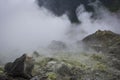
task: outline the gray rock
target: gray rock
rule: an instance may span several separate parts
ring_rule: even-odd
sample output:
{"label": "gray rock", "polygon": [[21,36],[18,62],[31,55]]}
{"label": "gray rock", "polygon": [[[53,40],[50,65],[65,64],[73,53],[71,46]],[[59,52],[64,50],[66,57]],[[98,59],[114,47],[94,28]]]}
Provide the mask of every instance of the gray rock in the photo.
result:
{"label": "gray rock", "polygon": [[67,49],[67,46],[64,42],[60,41],[56,41],[54,39],[48,47],[49,49],[54,50],[63,50]]}
{"label": "gray rock", "polygon": [[38,76],[36,76],[30,79],[31,80],[40,80]]}
{"label": "gray rock", "polygon": [[0,75],[0,80],[9,80],[6,76]]}
{"label": "gray rock", "polygon": [[32,62],[30,61],[27,62],[27,56],[25,53],[24,55],[23,55],[15,60],[14,62],[10,62],[5,65],[4,69],[7,75],[13,77],[18,77],[22,78],[27,79],[29,80],[32,76],[31,73],[34,66],[34,64],[32,63],[28,63],[28,62]]}

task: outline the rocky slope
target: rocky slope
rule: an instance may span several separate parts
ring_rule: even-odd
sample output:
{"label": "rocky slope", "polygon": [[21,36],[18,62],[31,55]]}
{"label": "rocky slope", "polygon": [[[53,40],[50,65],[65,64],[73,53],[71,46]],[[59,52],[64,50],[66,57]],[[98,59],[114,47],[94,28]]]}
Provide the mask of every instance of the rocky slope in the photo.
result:
{"label": "rocky slope", "polygon": [[[66,51],[64,52],[59,50],[54,53],[53,55],[49,56],[41,55],[40,53],[36,52],[33,53],[33,59],[29,57],[28,56],[27,61],[26,63],[25,55],[18,58],[10,65],[12,65],[11,69],[10,67],[5,65],[5,67],[0,67],[0,80],[119,80],[120,78],[120,64],[119,60],[120,58],[118,57],[119,55],[119,49],[120,35],[112,32],[110,31],[101,31],[99,30],[94,33],[90,35],[83,39],[84,44],[85,42],[86,47],[85,47],[88,51],[89,52],[77,52],[79,51],[74,52]],[[96,51],[89,51],[89,48],[91,49],[91,48],[95,50]],[[24,69],[19,69],[21,65]],[[54,42],[56,43],[63,44],[63,43],[59,42]],[[33,67],[29,67],[34,64],[34,68]],[[17,76],[13,73],[17,73],[18,74]],[[24,64],[20,65],[21,63],[25,63]],[[21,71],[22,73],[23,76],[21,76]],[[7,74],[9,73],[13,75],[11,75]],[[25,66],[30,65],[27,67]],[[18,72],[16,71],[21,70]],[[48,46],[51,47],[51,46],[52,45]],[[32,72],[29,71],[32,70]],[[25,77],[26,75],[27,77],[27,78]],[[59,44],[54,44],[57,45]],[[52,50],[54,49],[53,47]],[[62,46],[59,48],[61,48]],[[9,70],[10,68],[10,72]],[[27,74],[26,72],[27,70]],[[9,71],[6,71],[7,70]]]}
{"label": "rocky slope", "polygon": [[90,35],[83,39],[83,42],[88,46],[96,50],[97,51],[99,51],[107,53],[112,53],[116,55],[116,57],[120,58],[120,53],[119,55],[120,51],[119,49],[120,47],[120,35],[111,31],[103,31],[99,30],[94,33]]}
{"label": "rocky slope", "polygon": [[101,52],[107,55],[108,56],[110,56],[110,60],[111,58],[113,65],[112,63],[113,67],[114,67],[120,70],[119,66],[120,68],[120,35],[111,31],[103,31],[99,30],[94,33],[90,35],[83,39],[84,44],[85,42],[86,47],[88,47],[93,49],[98,52]]}
{"label": "rocky slope", "polygon": [[35,65],[32,73],[33,77],[30,79],[26,79],[26,78],[21,76],[21,77],[14,76],[8,75],[4,73],[2,67],[1,69],[1,73],[0,80],[119,80],[120,76],[120,72],[115,69],[112,67],[108,65],[108,60],[107,56],[103,55],[104,54],[90,53],[68,53],[64,54],[65,53],[58,55],[58,54],[51,57],[42,56],[42,55],[36,58]]}

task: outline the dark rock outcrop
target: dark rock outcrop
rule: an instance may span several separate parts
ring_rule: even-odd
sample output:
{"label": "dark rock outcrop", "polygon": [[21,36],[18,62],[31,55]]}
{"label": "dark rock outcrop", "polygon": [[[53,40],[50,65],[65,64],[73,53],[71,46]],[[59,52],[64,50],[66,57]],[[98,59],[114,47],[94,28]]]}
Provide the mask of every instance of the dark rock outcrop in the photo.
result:
{"label": "dark rock outcrop", "polygon": [[32,77],[31,72],[32,74],[32,70],[34,66],[33,62],[32,64],[31,62],[33,61],[29,61],[27,55],[25,54],[15,60],[14,62],[10,62],[6,64],[4,68],[6,75],[10,76],[14,78],[18,77],[19,78],[27,79],[28,80]]}
{"label": "dark rock outcrop", "polygon": [[119,10],[120,9],[120,5],[118,4],[120,4],[120,0],[37,0],[38,5],[41,7],[41,6],[46,8],[56,15],[59,16],[64,15],[62,14],[67,14],[69,19],[72,23],[80,23],[80,21],[78,19],[76,9],[77,11],[77,9],[80,5],[84,5],[86,11],[94,13],[93,14],[91,17],[94,17],[96,15],[95,10],[96,6],[95,8],[94,5],[91,4],[95,3],[96,5],[100,4],[99,5],[103,6],[107,9],[112,12],[115,12]]}
{"label": "dark rock outcrop", "polygon": [[0,75],[0,80],[9,80],[6,76],[2,75]]}
{"label": "dark rock outcrop", "polygon": [[100,0],[103,5],[107,8],[109,8],[107,9],[113,12],[117,12],[116,11],[120,10],[120,0]]}
{"label": "dark rock outcrop", "polygon": [[69,19],[70,19],[71,22],[75,23],[79,23],[80,21],[78,19],[76,11],[80,4],[81,4],[85,5],[85,9],[88,11],[94,11],[93,7],[90,5],[89,6],[89,1],[87,0],[37,0],[39,6],[42,6],[46,8],[55,14],[55,15],[60,16],[64,14],[65,12],[67,14]]}

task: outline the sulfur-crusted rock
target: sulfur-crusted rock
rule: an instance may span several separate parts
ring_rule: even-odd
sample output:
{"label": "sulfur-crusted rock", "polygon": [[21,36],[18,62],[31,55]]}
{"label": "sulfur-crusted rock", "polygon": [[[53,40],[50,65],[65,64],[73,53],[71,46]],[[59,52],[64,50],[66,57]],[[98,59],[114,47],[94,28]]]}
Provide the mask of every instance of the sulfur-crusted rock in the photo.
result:
{"label": "sulfur-crusted rock", "polygon": [[116,53],[118,51],[119,51],[120,44],[119,46],[120,42],[120,35],[111,31],[105,31],[107,30],[103,31],[99,30],[94,33],[86,37],[82,40],[86,45],[95,49],[96,50],[106,52],[110,52],[111,51],[112,53],[113,49],[117,49]]}
{"label": "sulfur-crusted rock", "polygon": [[105,31],[107,30],[103,31],[99,30],[94,33],[86,37],[82,40],[87,47],[88,49],[88,47],[93,49],[97,51],[98,52],[107,53],[105,54],[109,56],[109,62],[110,60],[112,64],[109,64],[116,68],[120,70],[119,66],[120,68],[120,34],[115,33],[111,31]]}

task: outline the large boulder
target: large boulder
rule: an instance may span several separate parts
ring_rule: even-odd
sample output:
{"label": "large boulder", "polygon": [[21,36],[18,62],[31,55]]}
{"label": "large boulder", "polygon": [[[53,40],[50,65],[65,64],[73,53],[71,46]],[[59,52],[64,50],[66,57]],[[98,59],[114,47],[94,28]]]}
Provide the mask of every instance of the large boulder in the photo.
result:
{"label": "large boulder", "polygon": [[0,80],[9,80],[6,76],[2,75],[0,75]]}
{"label": "large boulder", "polygon": [[64,42],[60,41],[56,41],[54,40],[49,44],[48,48],[52,50],[59,50],[57,51],[62,50],[66,50],[67,48],[67,46]]}
{"label": "large boulder", "polygon": [[32,70],[34,66],[32,59],[29,58],[29,56],[28,58],[26,54],[23,55],[15,60],[14,62],[10,62],[6,64],[4,68],[6,75],[13,77],[18,77],[26,79],[30,80],[29,79],[33,76],[31,75],[32,71]]}

